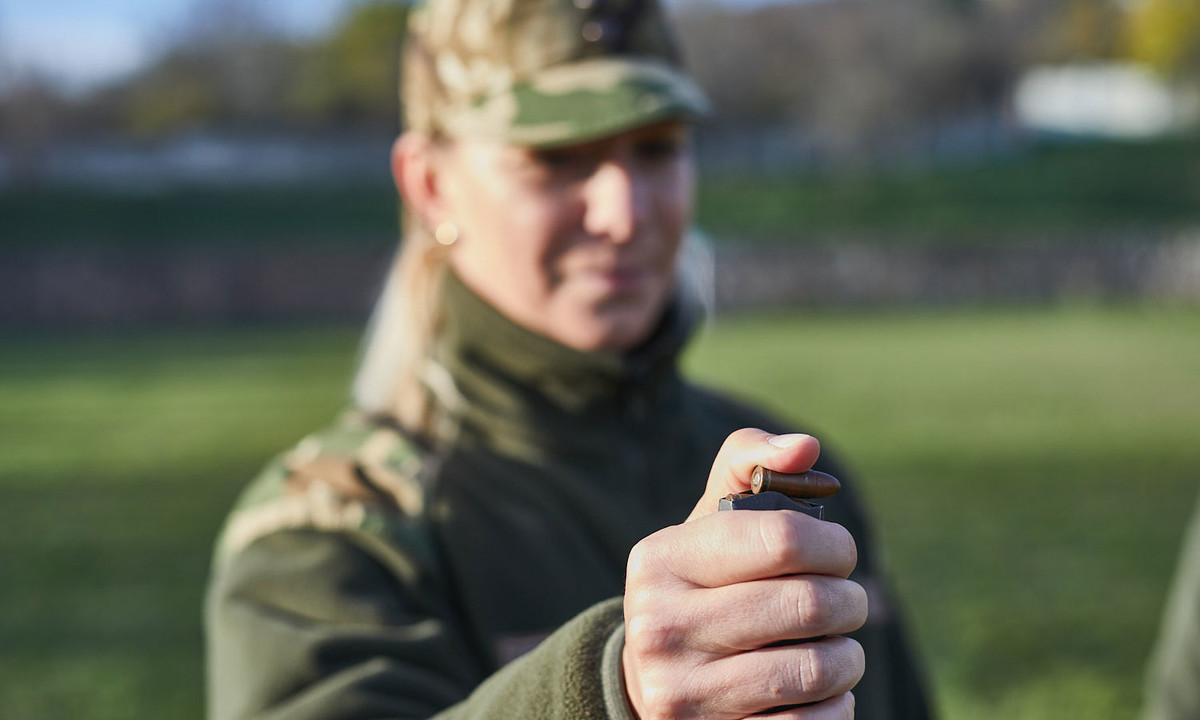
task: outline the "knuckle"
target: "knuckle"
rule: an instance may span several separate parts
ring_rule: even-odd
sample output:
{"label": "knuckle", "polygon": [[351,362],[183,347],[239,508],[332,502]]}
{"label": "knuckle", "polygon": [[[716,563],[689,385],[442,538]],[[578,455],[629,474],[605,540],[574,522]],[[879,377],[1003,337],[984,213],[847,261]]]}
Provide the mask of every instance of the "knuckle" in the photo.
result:
{"label": "knuckle", "polygon": [[857,565],[858,557],[857,544],[852,534],[845,528],[839,525],[835,525],[840,531],[840,535],[844,544],[843,552],[849,564],[851,570]]}
{"label": "knuckle", "polygon": [[682,633],[676,625],[661,614],[651,613],[641,613],[628,618],[626,622],[626,643],[635,654],[644,657],[662,656],[670,654],[679,648]]}
{"label": "knuckle", "polygon": [[623,607],[626,622],[627,632],[631,632],[634,626],[643,622],[645,617],[653,613],[657,603],[656,594],[648,589],[637,589],[627,588],[624,598]]}
{"label": "knuckle", "polygon": [[869,597],[865,588],[861,585],[851,581],[851,585],[853,594],[853,603],[854,613],[851,619],[855,629],[864,625],[867,621],[869,614]]}
{"label": "knuckle", "polygon": [[852,693],[847,692],[831,700],[829,717],[841,720],[852,720],[855,716],[855,699]]}
{"label": "knuckle", "polygon": [[797,666],[797,676],[800,692],[811,701],[821,701],[840,695],[847,696],[849,692],[861,679],[866,666],[861,646],[854,640],[842,637],[838,637],[804,645]]}
{"label": "knuckle", "polygon": [[783,564],[790,563],[796,556],[799,543],[799,532],[793,518],[788,517],[789,513],[779,512],[762,513],[757,524],[763,557],[773,564]]}
{"label": "knuckle", "polygon": [[628,556],[627,562],[626,575],[628,580],[634,580],[642,578],[647,572],[649,557],[651,553],[650,546],[651,542],[649,538],[645,538],[634,545]]}
{"label": "knuckle", "polygon": [[644,710],[642,714],[642,720],[668,720],[686,716],[687,703],[683,695],[679,692],[675,683],[663,682],[654,682],[643,686],[641,694]]}
{"label": "knuckle", "polygon": [[649,584],[663,572],[664,568],[663,560],[669,556],[669,541],[662,537],[664,530],[641,539],[630,551],[627,557],[626,572],[626,580],[634,584]]}
{"label": "knuckle", "polygon": [[805,647],[800,656],[798,675],[800,689],[805,696],[814,699],[822,699],[828,695],[833,683],[831,676],[836,675],[827,656],[814,644]]}
{"label": "knuckle", "polygon": [[851,654],[851,660],[850,687],[856,686],[862,678],[865,671],[865,653],[860,643],[853,639],[849,638],[843,638],[846,642],[850,643],[849,650]]}
{"label": "knuckle", "polygon": [[842,706],[843,710],[842,715],[846,720],[853,720],[855,715],[856,699],[853,693],[847,692]]}
{"label": "knuckle", "polygon": [[791,609],[791,615],[795,616],[799,629],[821,629],[828,623],[832,614],[827,590],[822,583],[809,579],[797,579],[788,583],[792,586]]}
{"label": "knuckle", "polygon": [[839,694],[845,694],[860,681],[865,669],[864,657],[861,645],[850,638],[837,637],[804,645],[798,664],[798,677],[801,693],[813,700],[827,699]]}
{"label": "knuckle", "polygon": [[760,429],[746,427],[735,430],[728,435],[724,443],[725,446],[739,445],[748,443],[764,435],[764,431]]}

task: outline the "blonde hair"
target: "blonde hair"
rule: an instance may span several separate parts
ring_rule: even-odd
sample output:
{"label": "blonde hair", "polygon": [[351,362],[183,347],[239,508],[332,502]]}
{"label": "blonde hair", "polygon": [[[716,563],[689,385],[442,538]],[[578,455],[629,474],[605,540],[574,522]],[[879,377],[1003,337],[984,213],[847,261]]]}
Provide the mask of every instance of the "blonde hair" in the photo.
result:
{"label": "blonde hair", "polygon": [[359,366],[352,387],[352,395],[355,405],[366,413],[391,417],[406,429],[425,436],[431,429],[432,398],[423,379],[436,335],[442,320],[441,287],[448,263],[448,249],[435,241],[431,232],[406,213],[404,237],[391,263],[382,290],[372,313],[360,352]]}
{"label": "blonde hair", "polygon": [[[449,248],[437,243],[433,233],[415,213],[404,208],[401,215],[402,240],[392,260],[380,295],[372,312],[360,352],[359,364],[352,388],[352,397],[356,406],[365,413],[390,416],[405,429],[427,436],[431,430],[432,398],[422,378],[426,374],[433,343],[442,320],[441,287],[448,266]],[[405,45],[401,67],[401,101],[405,129],[427,135],[436,146],[448,141],[433,122],[431,109],[445,92],[437,80],[434,57],[423,44],[410,37]]]}

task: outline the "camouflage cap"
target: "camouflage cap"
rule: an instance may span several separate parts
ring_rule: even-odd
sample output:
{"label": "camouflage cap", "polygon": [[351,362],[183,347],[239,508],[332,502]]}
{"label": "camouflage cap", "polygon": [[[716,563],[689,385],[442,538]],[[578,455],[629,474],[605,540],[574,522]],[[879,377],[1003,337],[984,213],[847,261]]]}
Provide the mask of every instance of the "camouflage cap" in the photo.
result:
{"label": "camouflage cap", "polygon": [[405,121],[410,129],[456,136],[488,137],[526,146],[546,147],[587,141],[660,120],[703,115],[708,111],[707,98],[685,71],[665,16],[657,0],[429,0],[412,15],[404,81]]}

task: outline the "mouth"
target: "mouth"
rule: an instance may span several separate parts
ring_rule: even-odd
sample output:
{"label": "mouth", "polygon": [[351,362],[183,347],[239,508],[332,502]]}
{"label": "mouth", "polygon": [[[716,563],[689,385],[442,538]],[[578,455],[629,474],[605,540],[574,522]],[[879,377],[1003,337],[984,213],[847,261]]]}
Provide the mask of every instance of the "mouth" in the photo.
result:
{"label": "mouth", "polygon": [[649,265],[635,264],[624,264],[613,266],[596,266],[585,268],[581,273],[581,277],[588,283],[599,287],[607,293],[616,294],[636,292],[642,290],[652,283],[657,276]]}

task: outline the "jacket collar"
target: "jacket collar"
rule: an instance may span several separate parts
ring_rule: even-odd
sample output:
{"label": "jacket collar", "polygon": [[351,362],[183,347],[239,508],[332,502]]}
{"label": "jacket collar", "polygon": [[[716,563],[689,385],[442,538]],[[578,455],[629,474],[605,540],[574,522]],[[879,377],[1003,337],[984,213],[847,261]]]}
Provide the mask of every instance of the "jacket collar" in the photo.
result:
{"label": "jacket collar", "polygon": [[623,413],[628,402],[642,403],[663,384],[676,379],[677,358],[691,333],[693,322],[679,301],[670,303],[652,336],[640,347],[630,352],[607,351],[585,352],[575,350],[513,322],[469,289],[451,272],[446,273],[443,292],[444,323],[435,343],[433,358],[442,378],[452,381],[455,400],[441,405],[461,431],[479,435],[517,434],[551,426],[555,433],[537,432],[542,437],[557,436],[563,424],[581,419],[592,422]]}

